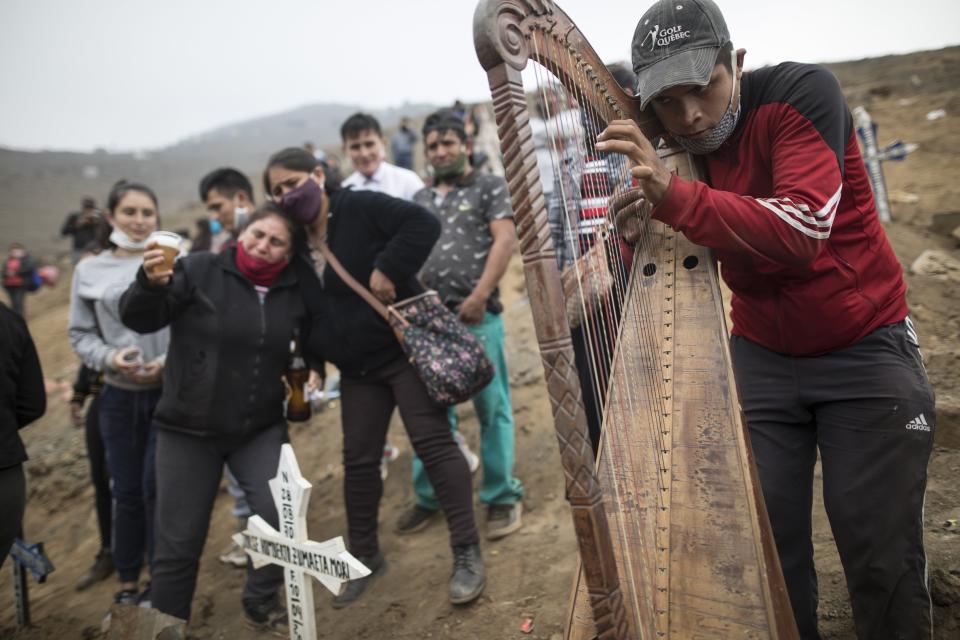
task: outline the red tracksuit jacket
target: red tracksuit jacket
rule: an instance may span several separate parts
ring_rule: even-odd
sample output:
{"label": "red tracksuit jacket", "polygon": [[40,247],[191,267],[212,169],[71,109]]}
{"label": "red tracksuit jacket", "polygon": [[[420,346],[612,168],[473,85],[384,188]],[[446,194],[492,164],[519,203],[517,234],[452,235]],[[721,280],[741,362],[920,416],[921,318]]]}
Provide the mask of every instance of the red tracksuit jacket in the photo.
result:
{"label": "red tracksuit jacket", "polygon": [[732,291],[733,332],[776,352],[796,356],[815,356],[847,347],[881,326],[901,321],[908,313],[901,267],[880,224],[850,113],[836,78],[822,66],[785,63],[743,74],[741,115],[736,131],[721,148],[705,157],[710,186],[674,177],[663,201],[654,208],[653,217],[681,232],[694,243],[713,248],[721,264],[721,275]]}

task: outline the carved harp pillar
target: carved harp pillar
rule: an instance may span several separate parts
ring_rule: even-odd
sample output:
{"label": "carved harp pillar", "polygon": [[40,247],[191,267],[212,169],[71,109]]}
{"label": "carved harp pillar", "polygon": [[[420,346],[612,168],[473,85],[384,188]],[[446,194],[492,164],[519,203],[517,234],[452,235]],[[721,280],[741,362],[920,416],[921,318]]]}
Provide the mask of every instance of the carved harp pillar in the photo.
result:
{"label": "carved harp pillar", "polygon": [[[651,140],[660,134],[660,124],[639,110],[639,103],[619,88],[581,32],[555,4],[547,0],[480,0],[473,22],[477,55],[488,76],[505,169],[515,215],[528,292],[537,333],[581,559],[567,629],[567,638],[797,638],[733,380],[716,265],[710,252],[661,224],[650,220],[626,277],[603,404],[601,451],[596,460],[591,448],[562,287],[535,152],[521,71],[532,61],[544,68],[576,98],[583,117],[595,124],[594,137],[610,120],[632,118]],[[690,155],[664,150],[662,159],[685,179],[699,177]]]}

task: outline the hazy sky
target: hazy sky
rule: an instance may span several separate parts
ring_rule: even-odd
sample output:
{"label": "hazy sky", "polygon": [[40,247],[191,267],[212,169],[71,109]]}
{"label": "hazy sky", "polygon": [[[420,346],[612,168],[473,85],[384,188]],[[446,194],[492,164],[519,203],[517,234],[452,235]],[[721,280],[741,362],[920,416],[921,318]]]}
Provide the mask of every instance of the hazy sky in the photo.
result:
{"label": "hazy sky", "polygon": [[[81,150],[155,148],[224,124],[317,102],[337,102],[379,107],[414,102],[450,103],[455,98],[471,101],[489,98],[485,75],[476,60],[472,39],[473,0],[79,0],[0,0],[0,146]],[[960,0],[719,0],[736,46],[748,48],[747,68],[784,60],[834,61],[935,48],[960,43]],[[632,34],[647,0],[559,0],[606,61],[628,59]]]}

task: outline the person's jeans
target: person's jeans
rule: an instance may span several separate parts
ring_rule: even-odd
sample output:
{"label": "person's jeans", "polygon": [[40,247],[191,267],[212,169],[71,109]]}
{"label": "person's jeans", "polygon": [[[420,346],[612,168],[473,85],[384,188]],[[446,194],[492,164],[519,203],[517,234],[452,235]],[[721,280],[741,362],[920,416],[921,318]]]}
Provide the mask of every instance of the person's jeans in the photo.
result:
{"label": "person's jeans", "polygon": [[100,424],[112,485],[114,504],[113,556],[119,579],[123,582],[137,582],[146,555],[149,562],[153,555],[153,520],[156,491],[155,476],[155,453],[156,435],[152,425],[153,412],[161,393],[159,389],[153,390],[129,391],[105,384],[100,401]]}
{"label": "person's jeans", "polygon": [[[487,356],[494,365],[495,375],[491,383],[471,398],[481,427],[481,457],[483,469],[483,480],[479,495],[481,502],[487,504],[513,504],[522,499],[524,485],[513,475],[514,453],[514,423],[509,392],[509,381],[504,350],[505,335],[501,315],[487,312],[479,325],[466,325],[483,345]],[[413,482],[418,504],[426,508],[437,510],[439,506],[436,495],[419,458],[413,457]],[[456,431],[458,423],[456,407],[449,407],[448,415],[452,431]]]}
{"label": "person's jeans", "polygon": [[110,549],[112,545],[112,496],[110,488],[110,476],[107,465],[105,448],[100,428],[100,394],[94,395],[85,415],[85,435],[91,478],[95,493],[95,505],[102,549]]}

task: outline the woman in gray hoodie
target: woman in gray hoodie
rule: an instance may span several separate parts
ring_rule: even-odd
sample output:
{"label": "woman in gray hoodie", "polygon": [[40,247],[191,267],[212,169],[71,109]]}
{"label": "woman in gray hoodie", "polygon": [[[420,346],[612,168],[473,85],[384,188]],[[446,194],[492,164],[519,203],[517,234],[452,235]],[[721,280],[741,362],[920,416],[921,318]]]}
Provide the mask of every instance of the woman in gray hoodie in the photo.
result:
{"label": "woman in gray hoodie", "polygon": [[133,281],[141,265],[147,239],[159,226],[157,199],[151,188],[141,184],[121,181],[114,186],[108,198],[107,219],[113,228],[110,238],[110,249],[78,263],[73,277],[69,323],[69,336],[73,349],[87,366],[105,374],[100,407],[100,424],[114,496],[113,557],[121,585],[114,601],[131,605],[149,599],[149,583],[143,593],[139,592],[139,575],[145,559],[152,558],[153,543],[154,465],[155,436],[151,418],[161,392],[161,378],[169,337],[167,328],[147,335],[137,333],[122,325],[119,312],[119,298]]}

